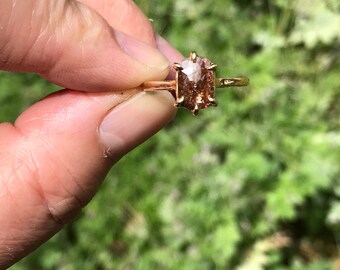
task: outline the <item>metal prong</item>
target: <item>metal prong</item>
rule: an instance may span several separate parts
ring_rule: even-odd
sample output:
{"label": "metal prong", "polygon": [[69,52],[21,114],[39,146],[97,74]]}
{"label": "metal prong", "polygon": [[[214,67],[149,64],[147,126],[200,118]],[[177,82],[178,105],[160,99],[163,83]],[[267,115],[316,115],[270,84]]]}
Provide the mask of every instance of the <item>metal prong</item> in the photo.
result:
{"label": "metal prong", "polygon": [[178,107],[182,104],[180,103],[183,103],[185,97],[183,96],[179,97],[181,98],[177,98],[174,105],[176,106],[174,107]]}
{"label": "metal prong", "polygon": [[206,69],[210,70],[214,70],[215,72],[217,65],[218,64],[213,64]]}
{"label": "metal prong", "polygon": [[192,62],[196,63],[197,55],[196,51],[192,51],[191,53],[190,51],[190,56],[189,57]]}
{"label": "metal prong", "polygon": [[209,100],[211,106],[217,106],[217,102],[214,100],[216,99],[210,96],[208,96],[208,100]]}
{"label": "metal prong", "polygon": [[209,95],[208,98],[209,101],[211,102],[215,101],[215,98],[214,98]]}
{"label": "metal prong", "polygon": [[191,111],[193,115],[194,116],[198,115],[199,111],[198,105],[196,102],[194,109],[192,110]]}
{"label": "metal prong", "polygon": [[174,62],[173,67],[176,71],[182,70],[183,68],[182,67],[179,63],[175,63]]}

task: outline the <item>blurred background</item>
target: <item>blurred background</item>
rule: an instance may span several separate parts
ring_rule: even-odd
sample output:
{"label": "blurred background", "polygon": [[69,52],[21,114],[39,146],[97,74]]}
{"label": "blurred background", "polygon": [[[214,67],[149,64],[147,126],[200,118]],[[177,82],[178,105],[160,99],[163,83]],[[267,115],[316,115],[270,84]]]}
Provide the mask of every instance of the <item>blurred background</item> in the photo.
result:
{"label": "blurred background", "polygon": [[[201,0],[137,0],[138,4],[151,20],[156,30],[167,39],[186,56],[193,50],[217,63],[219,76],[248,76],[252,82],[249,87],[217,91],[218,107],[205,109],[194,119],[189,111],[180,108],[175,119],[164,129],[117,164],[108,176],[97,195],[76,220],[35,252],[11,268],[12,270],[31,269],[194,269],[234,269],[239,270],[286,269],[313,270],[340,269],[340,52],[340,2],[336,0]],[[13,121],[22,110],[47,94],[45,90],[54,91],[59,89],[34,75],[0,73],[0,121]]]}

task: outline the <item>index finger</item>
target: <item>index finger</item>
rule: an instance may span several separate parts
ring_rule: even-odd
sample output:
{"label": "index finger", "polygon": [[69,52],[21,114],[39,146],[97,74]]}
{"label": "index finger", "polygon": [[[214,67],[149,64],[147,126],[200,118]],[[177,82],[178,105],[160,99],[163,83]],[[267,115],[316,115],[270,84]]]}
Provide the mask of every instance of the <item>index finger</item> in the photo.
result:
{"label": "index finger", "polygon": [[150,21],[133,1],[129,0],[78,0],[85,4],[93,9],[101,15],[112,27],[133,37],[154,47],[156,47],[156,43],[154,31]]}

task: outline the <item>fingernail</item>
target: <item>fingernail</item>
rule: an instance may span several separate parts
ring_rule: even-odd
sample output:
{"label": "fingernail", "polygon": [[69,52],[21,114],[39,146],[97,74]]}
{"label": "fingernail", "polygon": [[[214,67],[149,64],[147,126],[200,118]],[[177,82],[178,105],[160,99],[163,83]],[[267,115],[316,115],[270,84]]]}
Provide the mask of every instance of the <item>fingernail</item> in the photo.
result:
{"label": "fingernail", "polygon": [[[156,34],[156,41],[158,48],[166,57],[170,62],[171,63],[180,62],[182,61],[184,57],[173,47],[163,38],[160,35]],[[167,79],[171,80],[175,79],[176,75],[176,73],[175,69],[170,69]]]}
{"label": "fingernail", "polygon": [[154,134],[167,123],[172,119],[175,113],[175,109],[173,105],[174,101],[170,93],[166,91],[150,93],[143,92],[136,95],[134,97],[111,110],[102,122],[99,129],[100,139],[106,149],[107,154],[115,161],[119,160],[122,156]]}
{"label": "fingernail", "polygon": [[138,61],[146,65],[151,68],[156,68],[162,70],[169,69],[169,63],[166,57],[157,49],[124,33],[115,30],[115,36],[118,43],[124,52]]}

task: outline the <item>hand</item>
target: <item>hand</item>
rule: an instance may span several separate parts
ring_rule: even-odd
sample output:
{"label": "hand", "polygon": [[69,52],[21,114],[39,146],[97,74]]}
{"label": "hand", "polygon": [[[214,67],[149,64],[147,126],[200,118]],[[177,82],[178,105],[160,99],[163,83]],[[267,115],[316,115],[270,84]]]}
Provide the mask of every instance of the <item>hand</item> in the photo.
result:
{"label": "hand", "polygon": [[130,89],[135,87],[148,80],[163,80],[169,73],[169,62],[178,61],[183,57],[163,39],[155,35],[149,21],[131,0],[50,0],[46,1],[30,0],[21,1],[9,0],[0,0],[0,70],[34,72],[50,81],[67,88],[49,96],[30,107],[18,117],[14,125],[6,123],[0,124],[0,270],[9,266],[36,248],[53,235],[74,217],[88,202],[92,197],[111,166],[130,150],[156,132],[174,116],[173,98],[168,92],[138,93]]}

